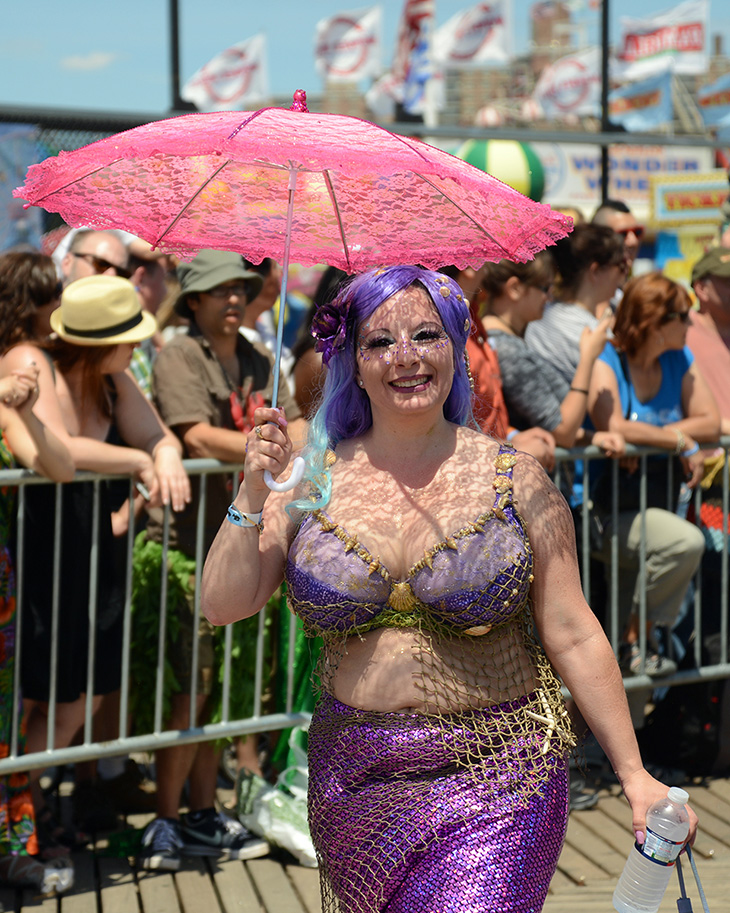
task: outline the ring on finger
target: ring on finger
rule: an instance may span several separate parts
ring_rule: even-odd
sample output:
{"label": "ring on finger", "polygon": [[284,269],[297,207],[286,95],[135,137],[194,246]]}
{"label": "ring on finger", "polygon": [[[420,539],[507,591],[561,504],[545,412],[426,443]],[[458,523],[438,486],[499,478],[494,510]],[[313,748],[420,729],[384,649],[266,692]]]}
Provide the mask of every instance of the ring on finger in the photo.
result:
{"label": "ring on finger", "polygon": [[254,432],[259,439],[263,439],[263,426],[259,425],[254,426]]}

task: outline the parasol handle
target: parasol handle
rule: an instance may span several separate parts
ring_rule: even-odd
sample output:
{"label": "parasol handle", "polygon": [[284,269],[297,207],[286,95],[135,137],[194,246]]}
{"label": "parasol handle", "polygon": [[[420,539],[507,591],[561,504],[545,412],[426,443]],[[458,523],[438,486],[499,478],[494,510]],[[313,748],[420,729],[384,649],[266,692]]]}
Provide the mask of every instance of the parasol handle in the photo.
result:
{"label": "parasol handle", "polygon": [[279,492],[288,491],[297,486],[303,477],[306,466],[306,462],[303,458],[298,456],[294,459],[290,476],[286,481],[280,483],[276,481],[267,469],[264,473],[264,480],[269,489]]}
{"label": "parasol handle", "polygon": [[[272,402],[273,407],[277,405],[280,380],[280,365],[283,340],[284,316],[285,312],[291,236],[293,218],[294,196],[296,187],[297,171],[290,161],[288,192],[288,200],[284,255],[282,266],[282,280],[281,284],[279,317],[277,329]],[[296,457],[293,462],[291,474],[288,480],[280,483],[275,481],[269,471],[265,471],[264,480],[269,489],[279,492],[287,491],[298,485],[304,474],[306,463],[302,457]]]}

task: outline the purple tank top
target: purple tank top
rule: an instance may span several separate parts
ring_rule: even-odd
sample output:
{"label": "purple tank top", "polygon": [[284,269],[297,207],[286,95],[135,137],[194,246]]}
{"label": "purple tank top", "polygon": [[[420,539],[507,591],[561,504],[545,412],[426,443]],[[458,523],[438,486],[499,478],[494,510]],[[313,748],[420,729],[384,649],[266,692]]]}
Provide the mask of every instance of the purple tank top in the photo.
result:
{"label": "purple tank top", "polygon": [[408,627],[425,621],[469,635],[479,636],[521,614],[526,606],[532,577],[532,554],[524,525],[512,502],[512,469],[517,458],[510,445],[502,445],[495,461],[497,495],[493,507],[434,546],[409,571],[404,580],[393,580],[386,567],[366,550],[351,533],[334,523],[323,510],[314,511],[302,522],[289,551],[286,574],[290,608],[301,617],[309,634],[355,634],[383,626]]}

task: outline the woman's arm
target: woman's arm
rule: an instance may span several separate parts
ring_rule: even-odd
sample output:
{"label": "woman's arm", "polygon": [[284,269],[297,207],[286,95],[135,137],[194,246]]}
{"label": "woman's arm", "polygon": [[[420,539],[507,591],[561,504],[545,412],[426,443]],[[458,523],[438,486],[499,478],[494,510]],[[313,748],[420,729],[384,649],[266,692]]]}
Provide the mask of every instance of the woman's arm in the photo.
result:
{"label": "woman's arm", "polygon": [[[543,471],[526,457],[520,457],[515,468],[515,498],[527,525],[534,557],[534,580],[531,591],[534,616],[539,636],[549,658],[577,703],[582,714],[607,755],[631,806],[634,831],[644,831],[646,810],[656,800],[666,796],[667,787],[652,777],[643,767],[629,712],[621,675],[610,645],[597,619],[583,598],[577,563],[574,527],[569,509],[563,498]],[[691,811],[691,838],[696,832],[697,818]]]}
{"label": "woman's arm", "polygon": [[33,408],[39,396],[38,369],[34,366],[26,370],[16,370],[10,375],[0,379],[0,403],[9,403],[0,407],[0,423],[11,451],[20,464],[57,482],[71,481],[75,473],[75,467],[69,449],[34,415]]}
{"label": "woman's arm", "polygon": [[64,445],[69,446],[70,437],[67,430],[56,389],[54,372],[47,354],[37,347],[23,342],[7,351],[0,360],[0,376],[7,376],[18,370],[25,371],[30,369],[37,370],[37,383],[39,394],[33,406],[33,412],[41,423]]}
{"label": "woman's arm", "polygon": [[112,376],[116,394],[114,410],[114,419],[121,436],[130,446],[149,455],[152,459],[163,505],[170,503],[175,511],[180,511],[190,501],[191,495],[189,479],[182,464],[182,445],[173,432],[164,425],[156,409],[146,398],[133,378],[126,372]]}
{"label": "woman's arm", "polygon": [[208,553],[202,576],[201,609],[212,624],[222,625],[253,615],[261,609],[282,581],[289,544],[294,531],[294,525],[283,508],[296,497],[296,492],[272,493],[263,480],[263,472],[268,469],[275,478],[287,467],[292,450],[285,419],[281,411],[271,408],[258,408],[255,413],[256,424],[263,428],[261,439],[253,431],[249,433],[244,478],[233,503],[242,514],[257,515],[263,511],[264,526],[261,532],[254,526],[241,527],[224,520]]}
{"label": "woman's arm", "polygon": [[[552,431],[557,443],[561,446],[569,448],[578,443],[579,433],[587,413],[591,379],[595,364],[606,343],[608,330],[614,317],[609,312],[594,329],[584,328],[579,343],[580,358],[569,389],[560,405],[561,422]],[[590,443],[580,434],[580,443]]]}
{"label": "woman's arm", "polygon": [[695,441],[706,442],[717,442],[721,432],[721,424],[718,406],[712,393],[694,360],[683,377],[681,394],[682,400],[682,407],[684,418],[680,421],[667,426],[680,429],[686,437],[691,436]]}

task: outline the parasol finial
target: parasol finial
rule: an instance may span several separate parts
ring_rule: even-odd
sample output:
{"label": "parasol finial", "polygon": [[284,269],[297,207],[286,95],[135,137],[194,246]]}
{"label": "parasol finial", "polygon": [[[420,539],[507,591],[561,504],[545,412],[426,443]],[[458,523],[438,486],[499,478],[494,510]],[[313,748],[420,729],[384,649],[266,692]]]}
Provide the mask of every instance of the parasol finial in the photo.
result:
{"label": "parasol finial", "polygon": [[293,102],[290,108],[291,111],[297,111],[306,113],[310,113],[306,102],[306,91],[302,89],[299,89],[294,92],[293,98]]}

